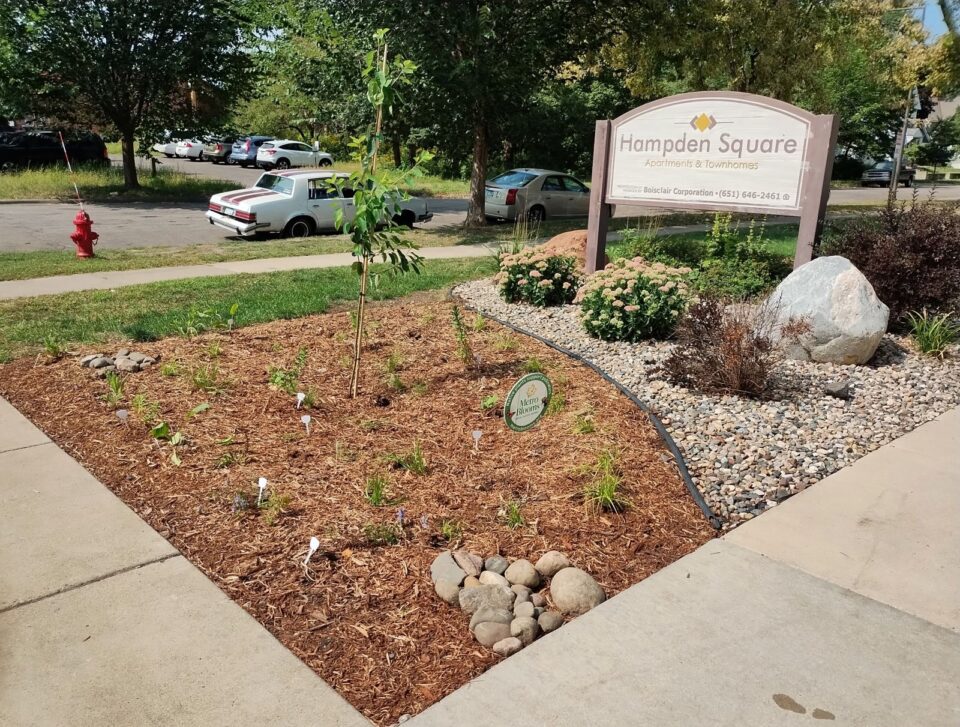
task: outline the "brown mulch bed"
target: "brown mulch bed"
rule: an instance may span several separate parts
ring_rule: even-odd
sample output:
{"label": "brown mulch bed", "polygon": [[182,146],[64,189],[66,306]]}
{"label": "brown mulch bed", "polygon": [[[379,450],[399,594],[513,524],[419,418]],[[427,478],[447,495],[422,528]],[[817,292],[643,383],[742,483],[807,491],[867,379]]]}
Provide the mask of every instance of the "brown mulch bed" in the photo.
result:
{"label": "brown mulch bed", "polygon": [[[137,345],[136,349],[177,367],[177,373],[155,367],[126,377],[121,407],[132,410],[125,425],[105,401],[108,386],[70,357],[53,363],[25,359],[0,367],[0,393],[76,458],[367,717],[382,726],[423,709],[487,669],[497,658],[472,640],[464,615],[435,596],[428,567],[447,543],[440,534],[444,521],[462,525],[462,543],[474,552],[537,559],[544,551],[557,548],[594,576],[611,596],[705,543],[714,533],[684,488],[673,462],[644,414],[595,373],[540,344],[489,322],[469,337],[481,369],[468,372],[458,357],[449,303],[374,307],[362,370],[361,397],[347,399],[352,331],[348,314],[338,313],[254,326],[232,332]],[[526,433],[509,432],[496,410],[483,412],[480,400],[495,394],[501,401],[532,358],[541,362],[566,404]],[[584,471],[607,447],[616,450],[629,507],[623,514],[591,514],[584,506],[582,490],[589,477]],[[289,368],[302,347],[308,353],[298,389],[316,393],[309,436],[291,395],[268,385],[270,367]],[[159,406],[158,417],[187,438],[176,450],[182,465],[171,462],[172,445],[155,441],[134,409],[136,394]],[[268,493],[290,499],[281,513],[252,509],[234,512],[238,494],[254,503],[260,475],[269,478]],[[365,479],[378,472],[388,477],[391,503],[376,508],[364,498]],[[389,461],[389,455],[408,454],[418,442],[429,469],[419,476]],[[406,524],[396,545],[372,545],[370,524],[396,534],[397,507],[403,507]],[[525,525],[511,530],[499,512],[507,501],[520,501]],[[222,392],[196,390],[193,372],[215,373]],[[301,565],[311,536],[322,543],[307,570]],[[593,417],[595,433],[573,432],[577,416]],[[483,431],[477,453],[470,432]],[[191,416],[190,411],[204,401],[211,407]]]}

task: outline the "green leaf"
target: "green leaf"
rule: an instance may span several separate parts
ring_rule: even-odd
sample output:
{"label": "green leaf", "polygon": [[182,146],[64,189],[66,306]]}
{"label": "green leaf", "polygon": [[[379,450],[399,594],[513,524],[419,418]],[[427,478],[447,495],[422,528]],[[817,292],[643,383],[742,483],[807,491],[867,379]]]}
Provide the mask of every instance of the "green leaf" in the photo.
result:
{"label": "green leaf", "polygon": [[176,466],[181,466],[182,461],[175,449],[174,449],[171,453],[170,458],[171,463]]}
{"label": "green leaf", "polygon": [[211,408],[209,402],[203,402],[196,406],[188,412],[188,417],[191,418]]}
{"label": "green leaf", "polygon": [[150,435],[154,438],[159,440],[168,439],[170,435],[170,426],[165,422],[161,422],[150,429]]}
{"label": "green leaf", "polygon": [[182,444],[186,439],[183,433],[178,431],[170,437],[170,443],[174,446],[178,446]]}

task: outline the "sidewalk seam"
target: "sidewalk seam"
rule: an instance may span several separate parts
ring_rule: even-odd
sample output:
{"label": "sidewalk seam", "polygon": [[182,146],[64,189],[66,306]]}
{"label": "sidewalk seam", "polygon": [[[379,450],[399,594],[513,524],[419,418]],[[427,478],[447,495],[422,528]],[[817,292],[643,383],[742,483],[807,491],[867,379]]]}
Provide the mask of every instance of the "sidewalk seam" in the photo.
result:
{"label": "sidewalk seam", "polygon": [[42,442],[8,449],[0,450],[0,455],[12,452],[20,451],[25,449],[39,447],[44,446],[55,443],[53,441],[48,439],[46,442]]}
{"label": "sidewalk seam", "polygon": [[55,591],[23,601],[17,602],[4,607],[0,608],[0,615],[24,606],[28,606],[53,597],[76,590],[143,567],[159,563],[182,555],[178,550],[149,560],[112,571],[76,584],[69,585]]}

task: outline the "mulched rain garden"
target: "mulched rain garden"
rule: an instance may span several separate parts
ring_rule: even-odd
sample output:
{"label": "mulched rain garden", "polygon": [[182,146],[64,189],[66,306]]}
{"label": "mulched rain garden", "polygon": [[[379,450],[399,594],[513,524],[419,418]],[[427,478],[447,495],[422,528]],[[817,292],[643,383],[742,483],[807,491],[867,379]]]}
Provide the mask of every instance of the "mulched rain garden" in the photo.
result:
{"label": "mulched rain garden", "polygon": [[[347,398],[353,330],[349,313],[335,313],[136,345],[136,351],[82,351],[107,355],[115,371],[80,366],[80,353],[55,360],[24,358],[0,368],[0,393],[77,459],[368,718],[381,726],[420,711],[487,669],[498,657],[474,639],[459,608],[442,603],[434,589],[430,567],[443,552],[461,547],[485,560],[498,555],[535,562],[549,551],[558,550],[595,579],[609,597],[692,551],[715,534],[683,485],[675,464],[644,413],[592,370],[525,336],[465,312],[460,337],[452,325],[451,302],[393,304],[372,309],[365,342],[360,398]],[[542,370],[553,382],[554,394],[545,417],[528,432],[511,432],[502,421],[503,398],[520,375]]]}

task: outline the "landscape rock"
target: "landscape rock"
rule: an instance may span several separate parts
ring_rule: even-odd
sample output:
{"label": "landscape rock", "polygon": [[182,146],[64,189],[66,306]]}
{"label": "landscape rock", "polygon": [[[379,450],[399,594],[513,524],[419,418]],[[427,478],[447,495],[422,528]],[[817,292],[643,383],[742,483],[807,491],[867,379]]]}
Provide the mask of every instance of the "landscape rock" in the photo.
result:
{"label": "landscape rock", "polygon": [[480,574],[479,581],[481,584],[488,585],[497,585],[506,588],[510,587],[509,581],[503,576],[491,571],[485,571]]}
{"label": "landscape rock", "polygon": [[110,364],[96,370],[97,377],[101,379],[106,378],[109,373],[117,371],[114,365]]}
{"label": "landscape rock", "polygon": [[117,358],[115,361],[115,365],[118,370],[125,372],[134,372],[139,371],[139,364],[136,362],[128,358]]}
{"label": "landscape rock", "polygon": [[512,610],[515,593],[508,588],[497,585],[483,585],[474,588],[462,589],[459,594],[459,603],[462,610],[471,615],[484,606],[508,610]]}
{"label": "landscape rock", "polygon": [[535,565],[536,570],[543,576],[548,578],[552,577],[558,572],[564,568],[572,566],[569,560],[564,554],[554,550],[552,550],[543,554],[538,560]]}
{"label": "landscape rock", "polygon": [[[581,270],[584,270],[588,230],[574,230],[561,233],[548,240],[541,248],[555,255],[562,255],[576,258]],[[609,257],[605,255],[604,265],[609,262]]]}
{"label": "landscape rock", "polygon": [[447,603],[455,606],[459,605],[459,595],[460,589],[458,585],[450,581],[439,581],[435,583],[435,590],[438,596]]}
{"label": "landscape rock", "polygon": [[523,644],[521,640],[515,637],[509,637],[496,642],[491,649],[500,656],[508,657],[518,652],[523,648]]}
{"label": "landscape rock", "polygon": [[851,388],[852,382],[849,380],[845,380],[841,381],[832,381],[824,385],[824,393],[830,396],[843,400],[848,400],[852,398],[852,393]]}
{"label": "landscape rock", "polygon": [[530,600],[531,593],[532,593],[531,589],[526,586],[515,584],[510,586],[513,591],[517,594],[515,604]]}
{"label": "landscape rock", "polygon": [[478,609],[471,618],[469,627],[472,632],[478,624],[486,622],[492,622],[510,625],[515,617],[509,610],[485,606]]}
{"label": "landscape rock", "polygon": [[472,588],[479,587],[481,584],[478,578],[474,576],[467,576],[464,581],[463,586],[466,588]]}
{"label": "landscape rock", "polygon": [[130,350],[126,348],[122,348],[117,351],[116,356],[117,357],[126,357],[130,354]]}
{"label": "landscape rock", "polygon": [[457,565],[469,576],[478,577],[483,569],[483,562],[482,558],[463,549],[459,549],[453,552],[453,558]]}
{"label": "landscape rock", "polygon": [[563,616],[559,613],[555,611],[544,611],[538,618],[538,624],[543,633],[550,633],[563,625],[564,621]]}
{"label": "landscape rock", "polygon": [[880,301],[868,280],[848,259],[838,256],[829,256],[815,259],[795,270],[779,284],[769,299],[770,304],[777,306],[778,319],[781,323],[793,318],[802,318],[809,322],[811,329],[796,340],[783,338],[780,345],[788,358],[804,361],[840,364],[864,364],[872,358],[887,328],[889,317],[889,308]]}
{"label": "landscape rock", "polygon": [[496,643],[512,636],[510,625],[496,622],[482,622],[477,625],[473,633],[476,640],[484,646],[491,647]]}
{"label": "landscape rock", "polygon": [[528,645],[534,641],[539,632],[539,626],[537,622],[534,618],[526,616],[514,618],[509,627],[511,636],[515,637],[520,639],[524,646]]}
{"label": "landscape rock", "polygon": [[89,365],[91,361],[97,358],[101,358],[101,354],[91,354],[83,356],[79,361],[79,364],[81,367],[85,367]]}
{"label": "landscape rock", "polygon": [[487,558],[484,563],[484,568],[485,570],[494,572],[495,574],[502,575],[510,563],[501,555],[494,555]]}
{"label": "landscape rock", "polygon": [[579,568],[569,567],[558,572],[551,582],[550,588],[553,602],[562,613],[578,615],[586,612],[603,602],[605,598],[604,592],[597,582],[587,573]]}
{"label": "landscape rock", "polygon": [[103,356],[99,356],[91,360],[90,360],[88,364],[90,368],[99,369],[108,366],[112,366],[114,362],[111,358]]}
{"label": "landscape rock", "polygon": [[531,601],[524,601],[519,603],[515,603],[513,612],[516,617],[532,617],[535,611],[535,607]]}
{"label": "landscape rock", "polygon": [[541,608],[545,606],[547,602],[545,596],[541,593],[532,593],[530,597],[531,603],[536,607]]}
{"label": "landscape rock", "polygon": [[520,559],[511,563],[504,573],[504,577],[512,584],[517,584],[525,586],[532,589],[539,586],[540,580],[539,574],[532,564],[528,561],[524,559]]}
{"label": "landscape rock", "polygon": [[444,551],[436,557],[431,565],[431,577],[434,583],[442,581],[450,582],[457,586],[461,584],[466,576],[466,573],[456,564],[450,551]]}

